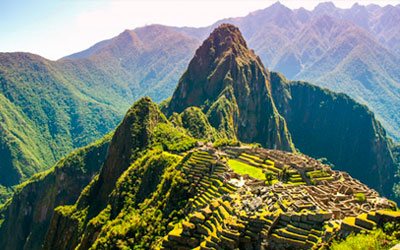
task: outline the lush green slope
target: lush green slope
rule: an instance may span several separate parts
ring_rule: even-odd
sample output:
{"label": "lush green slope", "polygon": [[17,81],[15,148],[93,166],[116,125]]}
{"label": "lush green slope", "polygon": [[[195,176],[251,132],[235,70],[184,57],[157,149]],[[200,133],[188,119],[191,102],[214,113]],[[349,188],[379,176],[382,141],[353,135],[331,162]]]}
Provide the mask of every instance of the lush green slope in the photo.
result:
{"label": "lush green slope", "polygon": [[3,221],[0,228],[0,249],[40,249],[42,244],[55,208],[61,205],[73,204],[76,200],[83,189],[99,171],[105,159],[111,135],[107,135],[102,139],[83,148],[78,149],[58,162],[54,167],[44,172],[35,175],[25,182],[19,185],[12,199],[6,203],[2,210]]}
{"label": "lush green slope", "polygon": [[[115,133],[110,145],[109,152],[99,176],[94,179],[81,195],[77,203],[73,206],[58,208],[50,226],[44,249],[62,248],[62,249],[78,247],[85,249],[93,244],[99,248],[106,248],[108,244],[115,244],[115,240],[108,242],[107,237],[115,237],[119,234],[140,231],[132,240],[142,242],[137,246],[148,247],[154,237],[166,231],[166,224],[180,214],[180,199],[185,199],[186,189],[180,188],[181,179],[179,173],[175,172],[174,165],[181,156],[172,154],[187,150],[195,146],[196,141],[187,135],[185,131],[174,127],[165,117],[154,103],[149,98],[143,98],[134,104]],[[132,227],[125,224],[127,220],[131,221]],[[130,243],[121,241],[122,246]],[[171,153],[159,151],[163,149]]]}
{"label": "lush green slope", "polygon": [[89,95],[86,91],[90,83],[79,82],[67,77],[57,64],[35,55],[20,53],[0,54],[0,105],[2,111],[0,115],[0,152],[2,160],[0,167],[2,174],[0,178],[0,184],[7,186],[15,185],[41,170],[48,168],[57,160],[74,148],[85,145],[108,132],[116,125],[121,114],[117,107],[122,108],[118,101],[113,105],[108,104],[112,99],[112,95],[107,99],[100,95],[95,96],[95,92],[101,89],[105,92],[106,86],[91,84],[93,88]]}
{"label": "lush green slope", "polygon": [[76,55],[56,61],[50,61],[35,55],[24,53],[0,53],[0,129],[0,169],[3,173],[0,177],[0,184],[8,187],[19,183],[37,172],[48,168],[64,155],[74,149],[101,137],[115,127],[134,100],[146,94],[160,101],[170,95],[184,66],[196,47],[197,40],[176,32],[166,27],[154,25],[132,31],[127,30],[116,37],[103,43],[101,50],[93,49],[91,53],[84,53],[87,57]]}
{"label": "lush green slope", "polygon": [[[263,246],[273,250],[288,247],[305,249],[326,246],[327,240],[339,235],[345,235],[358,230],[369,231],[371,223],[383,228],[383,222],[400,219],[400,212],[389,211],[397,206],[385,199],[376,199],[377,193],[346,174],[332,170],[318,161],[301,154],[250,147],[231,147],[217,149],[210,145],[202,145],[188,135],[185,129],[174,126],[147,97],[134,104],[114,134],[106,157],[99,157],[97,163],[104,162],[101,172],[83,190],[75,204],[68,203],[55,208],[50,223],[44,223],[42,228],[33,228],[33,236],[41,229],[47,231],[46,238],[37,238],[37,243],[26,249],[37,249],[42,242],[44,249],[182,249],[200,247],[230,249],[258,249]],[[366,195],[362,205],[390,209],[365,213],[359,209],[360,203],[355,198],[359,193],[348,192],[349,186]],[[49,175],[24,186],[21,192],[31,191],[30,186],[42,184],[56,190],[65,188],[55,183],[45,183]],[[316,199],[320,194],[311,191],[316,183],[319,189],[329,189],[331,193],[323,195],[333,199],[329,205]],[[341,201],[335,200],[336,192],[343,192],[343,187],[347,190],[343,197],[351,209],[340,209]],[[96,150],[96,146],[90,146],[80,155],[86,158]],[[329,210],[332,205],[338,206],[336,211],[346,218],[337,217]],[[258,170],[255,178],[247,176],[245,169]],[[230,165],[232,161],[241,163],[240,170]],[[272,170],[269,181],[262,181],[268,176],[262,174]],[[71,182],[80,182],[75,174],[69,178]],[[64,160],[68,163],[77,156],[72,155]],[[354,219],[358,225],[345,224]],[[338,218],[345,226],[337,224]],[[4,223],[12,221],[10,216]],[[392,245],[394,241],[385,243]]]}
{"label": "lush green slope", "polygon": [[325,157],[339,168],[345,171],[386,195],[392,197],[392,188],[395,181],[396,164],[391,150],[391,144],[383,128],[366,106],[359,104],[346,95],[342,94],[337,94],[304,82],[291,82],[285,79],[281,74],[271,72],[271,81],[273,95],[279,112],[285,117],[295,145],[303,153],[319,158]]}

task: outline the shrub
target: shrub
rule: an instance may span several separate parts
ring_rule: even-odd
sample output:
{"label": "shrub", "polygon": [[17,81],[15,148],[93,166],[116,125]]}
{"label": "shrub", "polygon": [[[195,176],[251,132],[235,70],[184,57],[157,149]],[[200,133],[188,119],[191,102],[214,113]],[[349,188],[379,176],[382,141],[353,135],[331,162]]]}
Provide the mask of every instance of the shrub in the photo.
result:
{"label": "shrub", "polygon": [[352,234],[342,241],[334,241],[332,244],[330,249],[335,250],[373,250],[388,249],[398,243],[398,240],[394,237],[385,233],[380,229],[378,229],[366,234],[361,233],[356,235]]}
{"label": "shrub", "polygon": [[366,200],[365,194],[361,193],[357,193],[354,195],[356,200],[359,202],[365,202]]}

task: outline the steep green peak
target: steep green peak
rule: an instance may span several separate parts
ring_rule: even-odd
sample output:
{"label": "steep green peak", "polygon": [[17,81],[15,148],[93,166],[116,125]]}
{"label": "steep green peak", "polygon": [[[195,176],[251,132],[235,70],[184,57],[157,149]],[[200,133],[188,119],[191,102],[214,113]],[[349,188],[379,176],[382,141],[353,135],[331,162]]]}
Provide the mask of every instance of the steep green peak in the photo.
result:
{"label": "steep green peak", "polygon": [[256,90],[262,94],[268,94],[268,84],[266,80],[266,72],[259,58],[247,46],[246,42],[238,28],[229,24],[222,24],[214,30],[196,51],[195,55],[190,62],[188,68],[181,78],[177,88],[172,97],[169,107],[170,115],[173,112],[181,112],[188,107],[193,106],[199,106],[214,102],[226,87],[233,86],[236,95],[241,95],[246,96],[251,95],[252,90]]}
{"label": "steep green peak", "polygon": [[187,108],[193,106],[199,107],[208,117],[211,125],[230,139],[238,139],[244,142],[257,142],[269,148],[292,150],[291,140],[284,121],[277,111],[272,97],[268,73],[257,56],[248,48],[244,39],[238,28],[229,24],[223,24],[216,28],[197,50],[186,71],[181,78],[168,106],[166,114],[170,115],[183,112]]}
{"label": "steep green peak", "polygon": [[[216,28],[204,42],[201,47],[197,50],[195,58],[202,59],[206,57],[210,57],[210,59],[215,61],[224,57],[229,56],[241,57],[245,59],[249,57],[255,57],[254,53],[248,49],[246,42],[242,35],[240,31],[236,26],[229,24],[222,24]],[[210,55],[209,52],[213,52]]]}
{"label": "steep green peak", "polygon": [[147,97],[143,97],[134,103],[128,111],[124,119],[124,121],[128,118],[132,116],[137,118],[154,119],[160,119],[166,122],[167,120],[166,118],[159,109],[158,105],[151,100],[151,98],[146,96]]}
{"label": "steep green peak", "polygon": [[167,123],[169,122],[159,109],[157,104],[156,104],[148,97],[143,97],[132,105],[122,122],[116,130],[109,147],[108,154],[104,165],[101,171],[97,188],[95,188],[97,197],[95,199],[99,201],[104,201],[112,190],[118,178],[129,166],[134,158],[151,143],[155,128],[161,123]]}

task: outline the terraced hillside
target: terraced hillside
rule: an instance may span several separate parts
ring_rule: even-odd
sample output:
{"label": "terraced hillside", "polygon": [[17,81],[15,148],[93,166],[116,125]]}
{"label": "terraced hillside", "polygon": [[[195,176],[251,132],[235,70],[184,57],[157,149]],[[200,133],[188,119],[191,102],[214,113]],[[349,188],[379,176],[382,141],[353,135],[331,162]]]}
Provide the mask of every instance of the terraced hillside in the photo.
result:
{"label": "terraced hillside", "polygon": [[[335,237],[348,235],[353,232],[368,231],[383,225],[387,221],[395,220],[400,221],[400,212],[396,212],[396,204],[379,196],[377,192],[369,188],[344,172],[334,171],[329,167],[307,156],[279,151],[247,147],[225,147],[221,149],[202,147],[192,152],[183,170],[184,175],[189,181],[196,194],[185,208],[186,214],[183,220],[173,225],[169,225],[171,231],[163,238],[162,249],[258,249],[262,247],[277,249],[287,248],[306,249],[326,245]],[[251,174],[239,174],[238,165],[249,173],[254,173],[256,168],[265,175],[255,179]]]}

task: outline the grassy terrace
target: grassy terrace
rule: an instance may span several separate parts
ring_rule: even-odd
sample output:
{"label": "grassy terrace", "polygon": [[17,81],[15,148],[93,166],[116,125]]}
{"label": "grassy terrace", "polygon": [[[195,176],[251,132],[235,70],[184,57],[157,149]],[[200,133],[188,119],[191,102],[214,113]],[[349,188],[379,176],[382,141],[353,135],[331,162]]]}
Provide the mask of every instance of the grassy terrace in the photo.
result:
{"label": "grassy terrace", "polygon": [[265,174],[263,172],[261,168],[258,168],[247,164],[237,160],[231,159],[229,159],[228,162],[229,167],[235,172],[238,174],[243,175],[247,174],[252,177],[261,180],[266,180]]}

